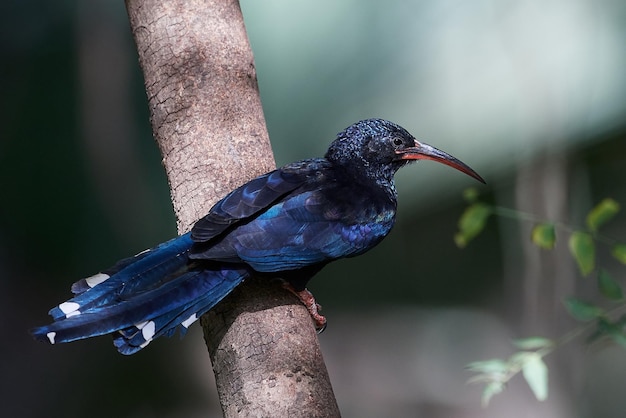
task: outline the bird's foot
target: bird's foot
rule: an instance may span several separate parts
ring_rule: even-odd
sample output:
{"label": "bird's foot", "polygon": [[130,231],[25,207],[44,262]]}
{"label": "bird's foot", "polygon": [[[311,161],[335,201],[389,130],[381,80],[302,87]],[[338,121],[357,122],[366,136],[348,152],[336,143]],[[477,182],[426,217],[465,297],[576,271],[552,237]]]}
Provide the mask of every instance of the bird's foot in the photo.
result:
{"label": "bird's foot", "polygon": [[327,325],[327,321],[325,317],[318,312],[323,308],[316,302],[312,293],[306,289],[298,291],[289,283],[284,283],[283,287],[288,290],[292,293],[304,304],[308,311],[315,325],[318,334],[324,331]]}

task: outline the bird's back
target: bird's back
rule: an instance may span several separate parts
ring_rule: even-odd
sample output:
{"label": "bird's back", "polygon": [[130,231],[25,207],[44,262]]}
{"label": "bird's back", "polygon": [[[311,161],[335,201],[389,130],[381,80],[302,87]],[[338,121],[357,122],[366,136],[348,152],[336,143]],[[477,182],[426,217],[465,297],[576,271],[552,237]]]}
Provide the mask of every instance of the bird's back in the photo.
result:
{"label": "bird's back", "polygon": [[[361,254],[374,246],[388,234],[394,222],[396,205],[393,191],[382,190],[374,185],[363,184],[348,177],[344,171],[324,159],[311,159],[289,164],[266,176],[272,179],[274,189],[281,189],[281,181],[297,186],[250,217],[238,220],[220,235],[212,238],[207,245],[199,242],[192,251],[193,258],[226,262],[244,262],[257,271],[267,273],[302,269],[318,264],[325,264],[335,259]],[[261,189],[268,187],[265,182],[258,182],[254,191],[248,186],[245,196],[251,198],[258,195]],[[208,216],[206,222],[221,223],[222,219]],[[198,223],[196,227],[210,229],[212,225]]]}

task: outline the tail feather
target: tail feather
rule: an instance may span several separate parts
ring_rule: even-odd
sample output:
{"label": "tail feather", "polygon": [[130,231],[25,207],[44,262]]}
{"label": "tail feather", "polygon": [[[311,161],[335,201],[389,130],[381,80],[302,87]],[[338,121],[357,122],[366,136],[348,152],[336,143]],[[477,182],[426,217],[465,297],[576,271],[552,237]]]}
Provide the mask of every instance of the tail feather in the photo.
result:
{"label": "tail feather", "polygon": [[156,288],[133,295],[127,300],[103,306],[98,306],[32,331],[36,339],[54,344],[67,342],[122,331],[114,342],[119,351],[124,354],[132,354],[144,347],[155,338],[162,335],[171,335],[179,325],[185,330],[195,319],[215,305],[247,276],[247,270],[199,270],[186,272]]}
{"label": "tail feather", "polygon": [[92,276],[80,280],[72,284],[71,288],[72,294],[79,295],[101,283],[107,280],[112,276],[121,271],[131,264],[139,261],[169,242],[167,242],[154,248],[144,250],[134,256],[119,260],[115,265]]}
{"label": "tail feather", "polygon": [[49,313],[54,320],[73,317],[89,311],[100,306],[104,306],[133,295],[159,286],[168,277],[185,268],[188,261],[188,254],[192,242],[188,233],[140,253],[135,256],[121,260],[116,265],[93,276],[80,280],[72,285],[72,292],[77,296],[51,309]]}
{"label": "tail feather", "polygon": [[72,286],[73,298],[51,309],[50,314],[54,320],[52,324],[31,330],[35,339],[53,344],[68,342],[108,334],[114,334],[114,343],[121,354],[133,354],[149,344],[152,340],[161,336],[171,336],[178,330],[182,337],[190,325],[219,302],[250,274],[247,268],[235,265],[223,266],[201,264],[189,259],[189,251],[193,243],[188,233],[131,257],[121,260],[112,267],[95,275],[78,281]]}
{"label": "tail feather", "polygon": [[146,346],[153,340],[161,336],[171,336],[178,330],[181,336],[185,335],[188,329],[193,323],[217,304],[248,276],[248,272],[242,268],[241,270],[203,270],[194,274],[194,282],[198,292],[181,299],[175,304],[171,305],[169,310],[161,315],[153,315],[149,321],[140,323],[123,331],[114,339],[114,343],[120,353],[125,354],[133,354]]}

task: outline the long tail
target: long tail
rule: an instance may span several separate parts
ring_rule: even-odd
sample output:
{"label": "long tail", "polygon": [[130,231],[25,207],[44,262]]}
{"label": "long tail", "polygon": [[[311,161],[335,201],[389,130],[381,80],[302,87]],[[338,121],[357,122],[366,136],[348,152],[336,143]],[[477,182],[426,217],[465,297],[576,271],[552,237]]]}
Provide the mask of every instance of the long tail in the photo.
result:
{"label": "long tail", "polygon": [[191,324],[220,301],[248,276],[249,272],[245,269],[200,266],[189,259],[188,254],[192,244],[190,234],[186,234],[121,261],[109,269],[75,283],[72,287],[75,297],[53,308],[49,312],[55,322],[31,331],[35,339],[53,344],[68,342],[100,335],[115,333],[114,343],[121,354],[133,354],[147,345],[154,339],[162,335],[171,336],[178,328],[183,336]]}

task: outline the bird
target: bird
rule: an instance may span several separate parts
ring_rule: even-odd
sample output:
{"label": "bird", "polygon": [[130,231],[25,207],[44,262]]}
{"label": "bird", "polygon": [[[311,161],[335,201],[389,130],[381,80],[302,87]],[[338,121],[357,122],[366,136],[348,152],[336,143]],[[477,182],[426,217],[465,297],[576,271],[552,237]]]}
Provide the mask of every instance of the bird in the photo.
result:
{"label": "bird", "polygon": [[464,163],[447,153],[416,139],[401,126],[383,119],[366,119],[353,124],[337,134],[323,158],[306,159],[288,164],[253,179],[229,193],[212,207],[207,215],[198,220],[189,232],[118,262],[110,268],[76,282],[70,287],[74,297],[50,309],[53,323],[30,330],[34,339],[52,344],[65,343],[111,333],[114,345],[121,354],[128,355],[138,352],[158,337],[171,336],[178,330],[182,337],[196,320],[211,309],[242,282],[252,277],[263,279],[280,279],[306,306],[318,331],[326,326],[326,318],[319,313],[319,306],[306,286],[310,279],[326,265],[334,260],[361,255],[377,245],[391,230],[396,219],[397,197],[394,175],[403,166],[419,160],[432,160],[450,166],[485,184],[484,179]]}

